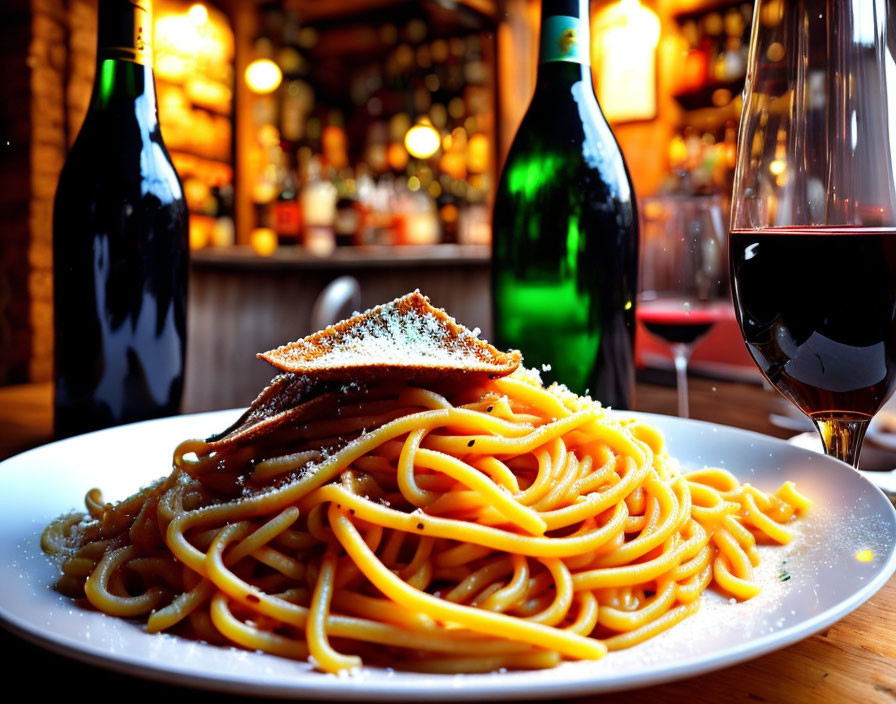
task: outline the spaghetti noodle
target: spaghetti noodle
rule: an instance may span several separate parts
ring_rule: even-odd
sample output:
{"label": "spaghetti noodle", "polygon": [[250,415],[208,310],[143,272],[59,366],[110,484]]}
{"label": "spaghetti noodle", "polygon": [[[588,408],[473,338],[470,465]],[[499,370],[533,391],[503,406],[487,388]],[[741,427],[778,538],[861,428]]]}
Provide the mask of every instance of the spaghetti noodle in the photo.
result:
{"label": "spaghetti noodle", "polygon": [[[87,494],[87,514],[63,517],[45,530],[43,549],[64,556],[59,588],[114,616],[145,618],[149,632],[169,631],[314,662],[324,672],[348,671],[366,663],[439,673],[549,667],[564,659],[590,659],[642,642],[694,613],[708,585],[743,600],[760,591],[751,573],[758,562],[757,543],[790,541],[789,521],[811,504],[790,482],[768,495],[718,468],[682,473],[667,453],[660,432],[640,421],[625,419],[556,385],[544,389],[536,374],[521,368],[506,376],[467,375],[463,384],[370,382],[318,386],[290,420],[234,432],[205,441],[189,440],[177,447],[171,476],[112,506],[95,490]],[[299,378],[287,373],[275,383],[281,391]]]}

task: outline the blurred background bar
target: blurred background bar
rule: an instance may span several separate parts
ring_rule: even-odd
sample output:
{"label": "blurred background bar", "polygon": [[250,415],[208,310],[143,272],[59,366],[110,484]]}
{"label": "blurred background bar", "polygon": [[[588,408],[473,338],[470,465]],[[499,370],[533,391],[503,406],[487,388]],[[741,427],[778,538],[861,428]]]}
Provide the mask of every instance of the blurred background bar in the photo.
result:
{"label": "blurred background bar", "polygon": [[[154,0],[155,66],[162,133],[184,185],[189,208],[192,257],[186,411],[245,404],[271,372],[253,353],[309,333],[313,306],[331,281],[349,275],[358,283],[361,309],[418,288],[462,321],[490,336],[489,276],[491,207],[497,174],[535,86],[540,4],[535,0],[282,0],[276,2]],[[592,3],[592,58],[597,95],[621,145],[639,196],[730,194],[736,134],[754,4],[744,0],[597,0]],[[52,374],[51,206],[59,171],[84,116],[94,75],[96,0],[7,0],[0,9],[0,54],[4,75],[0,92],[0,385],[49,380]],[[749,376],[753,371],[732,320],[720,323],[694,355],[694,368]],[[665,346],[640,336],[639,363],[663,366],[668,360]],[[780,23],[780,3],[771,2],[758,22]]]}

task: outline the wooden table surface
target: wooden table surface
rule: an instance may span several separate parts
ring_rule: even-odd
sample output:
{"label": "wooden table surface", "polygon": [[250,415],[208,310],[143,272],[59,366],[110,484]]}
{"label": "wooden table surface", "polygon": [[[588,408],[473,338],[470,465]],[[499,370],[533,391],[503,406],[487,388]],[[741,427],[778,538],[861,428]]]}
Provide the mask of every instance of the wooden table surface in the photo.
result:
{"label": "wooden table surface", "polygon": [[[729,702],[883,702],[896,703],[896,578],[892,579],[869,601],[829,628],[792,646],[739,665],[702,676],[625,693],[567,700],[573,702],[624,702],[629,703],[686,702],[724,703]],[[29,692],[79,699],[79,695],[103,698],[109,692],[180,699],[188,696],[194,701],[224,704],[246,700],[238,697],[191,690],[149,681],[139,681],[139,689],[134,689],[135,678],[98,669],[46,652],[0,629],[0,646],[4,655],[4,672],[13,677],[21,673],[44,673],[40,681],[28,681]],[[755,385],[694,378],[691,382],[691,417],[783,437],[789,433],[769,424],[768,415],[778,402],[778,396]],[[0,388],[0,459],[51,440],[51,386],[47,384]],[[674,414],[676,405],[674,388],[639,382],[637,402],[638,410]]]}

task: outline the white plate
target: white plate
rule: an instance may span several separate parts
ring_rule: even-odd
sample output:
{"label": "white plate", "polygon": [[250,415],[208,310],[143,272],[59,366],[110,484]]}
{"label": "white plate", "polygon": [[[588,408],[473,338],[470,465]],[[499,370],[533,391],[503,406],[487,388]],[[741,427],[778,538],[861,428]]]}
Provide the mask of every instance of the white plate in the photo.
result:
{"label": "white plate", "polygon": [[[732,604],[714,594],[706,595],[700,613],[649,642],[593,662],[572,662],[550,670],[450,676],[417,675],[366,668],[355,677],[343,678],[313,672],[309,665],[265,654],[211,646],[171,636],[146,634],[139,624],[110,617],[78,607],[52,590],[56,569],[41,553],[38,541],[43,525],[61,513],[82,506],[84,492],[95,485],[103,488],[107,499],[120,499],[167,471],[173,446],[186,437],[207,435],[228,425],[238,414],[237,410],[152,421],[81,436],[39,448],[0,463],[0,586],[0,619],[23,636],[50,649],[93,664],[162,681],[229,692],[280,697],[382,701],[441,699],[468,700],[545,698],[596,693],[650,685],[716,670],[793,643],[837,621],[875,593],[896,569],[896,512],[880,491],[847,466],[822,455],[765,436],[701,422],[644,414],[645,418],[665,431],[671,451],[688,467],[719,465],[761,488],[771,490],[790,478],[817,503],[800,525],[798,539],[790,546],[763,549],[760,573],[764,592],[748,602]],[[783,582],[778,578],[784,559],[791,578]],[[869,549],[874,559],[863,563],[854,556]]]}

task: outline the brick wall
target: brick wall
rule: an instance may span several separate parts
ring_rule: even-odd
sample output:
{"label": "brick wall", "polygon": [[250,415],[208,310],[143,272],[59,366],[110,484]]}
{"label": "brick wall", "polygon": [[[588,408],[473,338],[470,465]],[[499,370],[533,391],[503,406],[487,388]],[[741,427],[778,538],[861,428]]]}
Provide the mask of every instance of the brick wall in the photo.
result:
{"label": "brick wall", "polygon": [[97,19],[97,0],[68,0],[68,20],[69,24],[68,47],[68,80],[65,93],[69,144],[73,142],[86,114],[91,92],[95,69]]}
{"label": "brick wall", "polygon": [[29,109],[31,90],[28,63],[31,17],[29,0],[8,0],[0,4],[0,63],[4,74],[0,83],[0,385],[28,380],[31,347],[30,300],[28,293],[28,272],[31,122]]}
{"label": "brick wall", "polygon": [[96,0],[4,0],[0,9],[0,63],[4,73],[0,86],[0,299],[0,384],[50,380],[52,376],[53,337],[52,286],[52,206],[59,172],[85,114],[93,80],[96,32]]}
{"label": "brick wall", "polygon": [[67,71],[68,13],[64,0],[31,0],[31,38],[28,55],[31,93],[30,109],[31,129],[30,151],[31,157],[29,219],[30,226],[28,291],[30,299],[31,348],[29,375],[32,380],[48,380],[52,374],[53,337],[52,274],[52,210],[56,184],[67,150],[67,123],[64,97]]}

